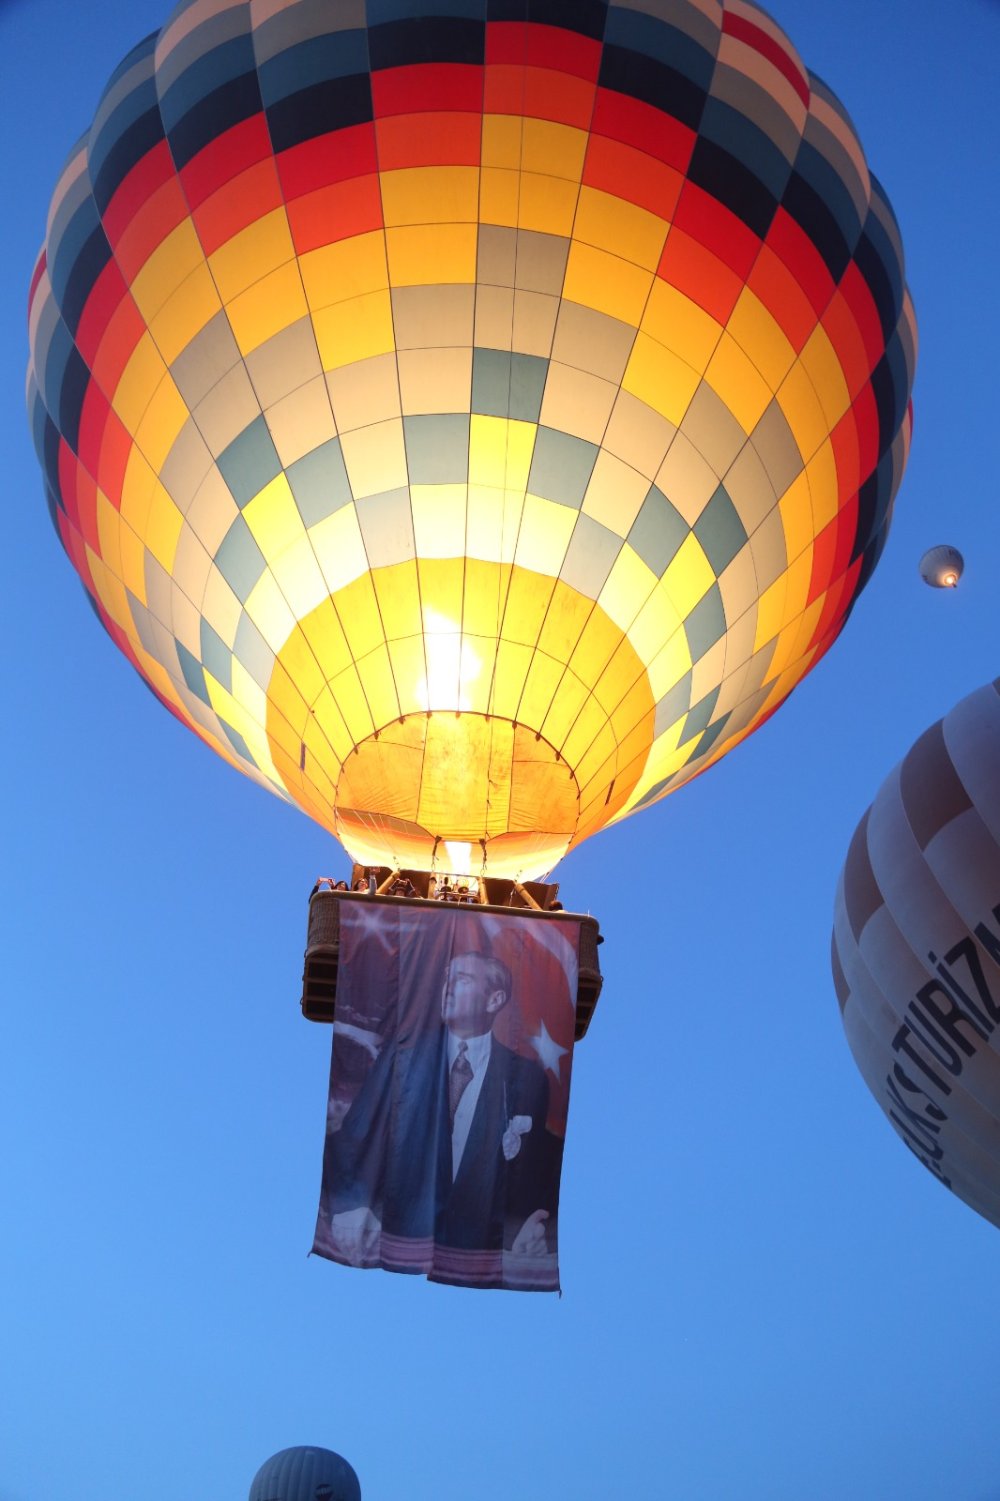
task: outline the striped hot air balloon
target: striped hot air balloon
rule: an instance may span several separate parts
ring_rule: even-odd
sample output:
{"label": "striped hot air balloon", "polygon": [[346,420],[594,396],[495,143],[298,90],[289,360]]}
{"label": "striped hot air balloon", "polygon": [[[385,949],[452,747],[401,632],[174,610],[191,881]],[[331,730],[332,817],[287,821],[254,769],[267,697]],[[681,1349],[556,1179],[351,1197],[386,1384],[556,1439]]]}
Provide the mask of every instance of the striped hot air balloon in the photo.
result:
{"label": "striped hot air balloon", "polygon": [[967,697],[919,739],[881,787],[854,835],[837,893],[833,948],[834,977],[849,1046],[870,1090],[900,1137],[935,1176],[985,1218],[1000,1226],[1000,784],[1000,679]]}
{"label": "striped hot air balloon", "polygon": [[834,641],[880,554],[909,442],[916,333],[896,223],[843,108],[762,9],[735,0],[190,0],[120,63],[57,185],[30,296],[29,408],[54,524],[106,630],[167,707],[223,758],[330,829],[359,862],[531,878],[602,827],[650,805],[722,757],[773,712]]}

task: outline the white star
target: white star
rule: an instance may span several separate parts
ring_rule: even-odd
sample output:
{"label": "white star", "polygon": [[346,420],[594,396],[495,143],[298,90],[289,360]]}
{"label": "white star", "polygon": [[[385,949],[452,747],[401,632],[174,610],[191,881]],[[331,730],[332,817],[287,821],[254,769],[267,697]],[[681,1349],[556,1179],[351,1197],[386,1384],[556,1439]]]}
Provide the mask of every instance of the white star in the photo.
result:
{"label": "white star", "polygon": [[559,1046],[548,1033],[544,1021],[541,1021],[539,1033],[529,1039],[546,1071],[552,1071],[557,1081],[560,1081],[560,1063],[561,1057],[570,1051],[566,1048]]}

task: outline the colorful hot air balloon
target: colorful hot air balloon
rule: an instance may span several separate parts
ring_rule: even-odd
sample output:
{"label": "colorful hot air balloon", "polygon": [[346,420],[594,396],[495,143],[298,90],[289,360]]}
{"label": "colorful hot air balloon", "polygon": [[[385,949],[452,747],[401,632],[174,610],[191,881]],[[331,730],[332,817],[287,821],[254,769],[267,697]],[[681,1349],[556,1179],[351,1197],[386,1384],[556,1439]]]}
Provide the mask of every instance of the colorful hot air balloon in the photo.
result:
{"label": "colorful hot air balloon", "polygon": [[949,545],[938,545],[925,552],[920,561],[920,574],[925,583],[936,588],[956,588],[964,570],[964,558],[959,550]]}
{"label": "colorful hot air balloon", "polygon": [[897,226],[843,108],[765,13],[744,0],[189,0],[120,64],[57,186],[31,293],[28,401],[54,523],[108,633],[174,715],[227,760],[322,823],[363,863],[533,877],[595,831],[653,803],[712,764],[765,720],[834,641],[880,553],[908,447],[916,335]]}
{"label": "colorful hot air balloon", "polygon": [[966,698],[922,736],[886,780],[855,833],[838,888],[833,945],[834,978],[849,1046],[869,1088],[901,1138],[940,1181],[987,1219],[1000,1226],[1000,925],[1000,685],[999,679]]}
{"label": "colorful hot air balloon", "polygon": [[300,1446],[279,1451],[261,1466],[251,1485],[249,1501],[361,1501],[360,1483],[353,1467],[337,1453],[323,1448]]}

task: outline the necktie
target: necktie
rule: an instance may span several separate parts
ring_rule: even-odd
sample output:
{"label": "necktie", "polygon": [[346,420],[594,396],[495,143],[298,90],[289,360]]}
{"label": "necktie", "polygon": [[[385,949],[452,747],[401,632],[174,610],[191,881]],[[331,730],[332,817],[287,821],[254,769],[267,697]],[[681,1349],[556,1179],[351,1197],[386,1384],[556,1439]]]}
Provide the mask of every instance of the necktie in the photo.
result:
{"label": "necktie", "polygon": [[460,1043],[456,1057],[452,1065],[449,1077],[449,1103],[451,1124],[453,1127],[456,1112],[460,1101],[473,1076],[473,1070],[467,1056],[467,1045],[464,1041]]}

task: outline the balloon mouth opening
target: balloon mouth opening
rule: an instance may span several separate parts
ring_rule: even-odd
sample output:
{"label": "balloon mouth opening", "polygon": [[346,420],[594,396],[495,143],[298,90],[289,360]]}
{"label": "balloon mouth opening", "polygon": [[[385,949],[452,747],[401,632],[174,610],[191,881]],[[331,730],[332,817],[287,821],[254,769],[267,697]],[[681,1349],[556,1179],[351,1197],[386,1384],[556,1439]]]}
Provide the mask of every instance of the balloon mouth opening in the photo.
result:
{"label": "balloon mouth opening", "polygon": [[577,779],[560,752],[537,731],[507,719],[479,713],[441,711],[405,716],[360,743],[343,765],[333,797],[337,837],[357,862],[469,878],[488,876],[529,881],[548,872],[565,855],[580,823],[580,794]]}

